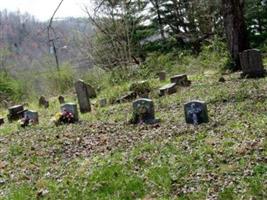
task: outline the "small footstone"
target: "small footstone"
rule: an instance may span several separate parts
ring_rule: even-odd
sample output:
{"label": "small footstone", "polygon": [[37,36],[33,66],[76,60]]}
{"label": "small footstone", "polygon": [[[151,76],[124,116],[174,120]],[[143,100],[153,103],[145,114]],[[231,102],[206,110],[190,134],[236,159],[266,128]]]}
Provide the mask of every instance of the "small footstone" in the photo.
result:
{"label": "small footstone", "polygon": [[171,83],[176,83],[177,86],[180,86],[187,87],[191,85],[191,81],[189,81],[187,76],[186,74],[182,74],[180,75],[176,75],[172,77],[171,76],[171,80],[170,78]]}
{"label": "small footstone", "polygon": [[224,83],[226,81],[224,77],[220,77],[219,82]]}
{"label": "small footstone", "polygon": [[67,104],[63,104],[61,107],[61,112],[67,111],[68,112],[73,114],[74,119],[76,122],[79,121],[79,116],[78,111],[77,104],[73,103],[65,103]]}
{"label": "small footstone", "polygon": [[48,108],[49,106],[49,101],[47,100],[46,99],[44,96],[41,96],[39,99],[39,107],[41,107]]}
{"label": "small footstone", "polygon": [[156,119],[155,118],[154,104],[152,100],[150,99],[140,98],[142,99],[137,99],[137,100],[133,102],[133,114],[132,118],[130,122],[133,124],[137,124],[141,123],[152,124],[157,123],[160,121]]}
{"label": "small footstone", "polygon": [[107,99],[100,99],[99,102],[99,106],[101,107],[105,107],[107,104]]}
{"label": "small footstone", "polygon": [[262,56],[260,50],[256,49],[249,49],[247,50],[246,50],[241,53],[240,54],[240,62],[242,69],[243,73],[242,73],[241,77],[253,78],[264,77],[266,72],[264,69],[263,64]]}
{"label": "small footstone", "polygon": [[25,111],[23,106],[21,105],[15,105],[17,106],[13,106],[8,108],[8,112],[9,112],[7,116],[8,120],[11,122],[15,120],[19,120],[19,119],[23,118],[24,114]]}
{"label": "small footstone", "polygon": [[0,117],[0,126],[4,124],[4,118]]}
{"label": "small footstone", "polygon": [[64,104],[65,103],[65,99],[63,95],[62,97],[61,94],[58,98],[60,104]]}
{"label": "small footstone", "polygon": [[159,89],[160,91],[160,96],[169,95],[173,94],[177,92],[177,88],[176,83],[171,83],[169,84],[168,84],[164,86]]}
{"label": "small footstone", "polygon": [[207,106],[205,102],[196,100],[194,101],[192,101],[185,104],[184,107],[185,117],[186,123],[191,124],[198,125],[204,123],[208,123],[209,119],[208,120],[208,115]]}
{"label": "small footstone", "polygon": [[162,72],[158,72],[158,74],[157,74],[159,78],[160,81],[165,81],[166,79],[166,72],[164,71],[160,71]]}

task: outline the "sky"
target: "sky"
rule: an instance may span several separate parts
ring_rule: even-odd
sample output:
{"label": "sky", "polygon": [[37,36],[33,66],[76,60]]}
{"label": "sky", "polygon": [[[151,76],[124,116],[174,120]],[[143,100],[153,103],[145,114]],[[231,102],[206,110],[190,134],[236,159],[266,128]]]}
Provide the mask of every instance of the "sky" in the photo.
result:
{"label": "sky", "polygon": [[[61,0],[0,0],[0,10],[4,10],[5,9],[9,11],[19,11],[22,13],[26,12],[32,15],[37,19],[41,21],[45,21],[49,19],[58,5],[60,1]],[[86,15],[83,9],[85,5],[89,7],[90,9],[90,2],[92,2],[92,0],[64,0],[64,1],[62,5],[56,15],[56,18],[73,17],[85,17]]]}

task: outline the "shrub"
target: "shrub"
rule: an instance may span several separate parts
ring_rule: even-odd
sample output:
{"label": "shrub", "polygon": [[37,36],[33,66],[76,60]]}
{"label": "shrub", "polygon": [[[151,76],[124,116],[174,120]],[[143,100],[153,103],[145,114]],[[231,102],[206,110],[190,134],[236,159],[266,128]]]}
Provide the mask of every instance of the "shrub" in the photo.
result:
{"label": "shrub", "polygon": [[8,99],[16,101],[21,99],[23,95],[23,91],[21,83],[16,79],[9,75],[5,73],[1,72],[0,75],[0,98],[8,98]]}

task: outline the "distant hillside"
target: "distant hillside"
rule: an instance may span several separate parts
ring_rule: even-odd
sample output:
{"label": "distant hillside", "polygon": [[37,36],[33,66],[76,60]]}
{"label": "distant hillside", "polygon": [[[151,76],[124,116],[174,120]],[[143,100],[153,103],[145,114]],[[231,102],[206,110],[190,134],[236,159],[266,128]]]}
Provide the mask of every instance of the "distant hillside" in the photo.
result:
{"label": "distant hillside", "polygon": [[[48,22],[39,22],[32,16],[28,14],[14,13],[10,13],[6,11],[2,11],[0,14],[0,69],[7,70],[13,72],[28,70],[45,70],[44,67],[55,65],[54,58],[51,54],[47,34],[47,28]],[[82,19],[68,18],[66,19],[58,20],[53,23],[54,30],[55,30],[56,45],[59,57],[59,61],[62,65],[65,62],[71,63],[75,67],[87,68],[91,65],[86,56],[86,52],[82,52],[83,46],[85,43],[84,38],[93,32],[93,30],[87,19]]]}

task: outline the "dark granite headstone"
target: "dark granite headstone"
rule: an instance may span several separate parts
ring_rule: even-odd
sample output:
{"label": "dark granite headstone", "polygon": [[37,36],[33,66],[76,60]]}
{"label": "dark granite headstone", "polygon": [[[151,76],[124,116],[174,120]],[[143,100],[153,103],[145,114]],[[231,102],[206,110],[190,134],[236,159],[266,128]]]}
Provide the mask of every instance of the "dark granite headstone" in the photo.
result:
{"label": "dark granite headstone", "polygon": [[38,124],[39,122],[39,117],[38,112],[30,110],[24,112],[24,118],[26,119],[30,119],[28,120],[32,123],[30,124]]}
{"label": "dark granite headstone", "polygon": [[77,104],[73,103],[67,103],[62,105],[61,106],[61,112],[62,112],[66,111],[73,114],[74,119],[76,122],[79,121],[79,115],[78,111]]}
{"label": "dark granite headstone", "polygon": [[263,65],[262,56],[260,50],[256,49],[249,49],[247,50],[246,50],[241,53],[240,54],[240,62],[242,69],[243,72],[241,76],[244,77],[251,78],[264,77],[265,75],[265,71]]}
{"label": "dark granite headstone", "polygon": [[137,100],[133,102],[133,115],[131,121],[131,123],[136,124],[143,123],[150,124],[157,123],[160,121],[156,119],[155,118],[154,104],[153,101],[149,99],[141,98],[142,99],[137,99]]}
{"label": "dark granite headstone", "polygon": [[191,124],[197,125],[200,124],[204,123],[208,123],[209,119],[208,118],[208,112],[206,103],[202,101],[198,101],[196,100],[185,104],[184,107],[185,117],[186,123]]}
{"label": "dark granite headstone", "polygon": [[80,111],[82,113],[86,113],[91,111],[90,96],[89,97],[88,87],[86,83],[83,82],[85,81],[80,80],[75,83],[75,89],[77,94],[78,100]]}
{"label": "dark granite headstone", "polygon": [[23,118],[25,110],[24,109],[23,105],[15,105],[17,106],[13,106],[8,108],[8,112],[9,112],[7,116],[8,120],[11,122],[15,120],[19,120],[19,119]]}

